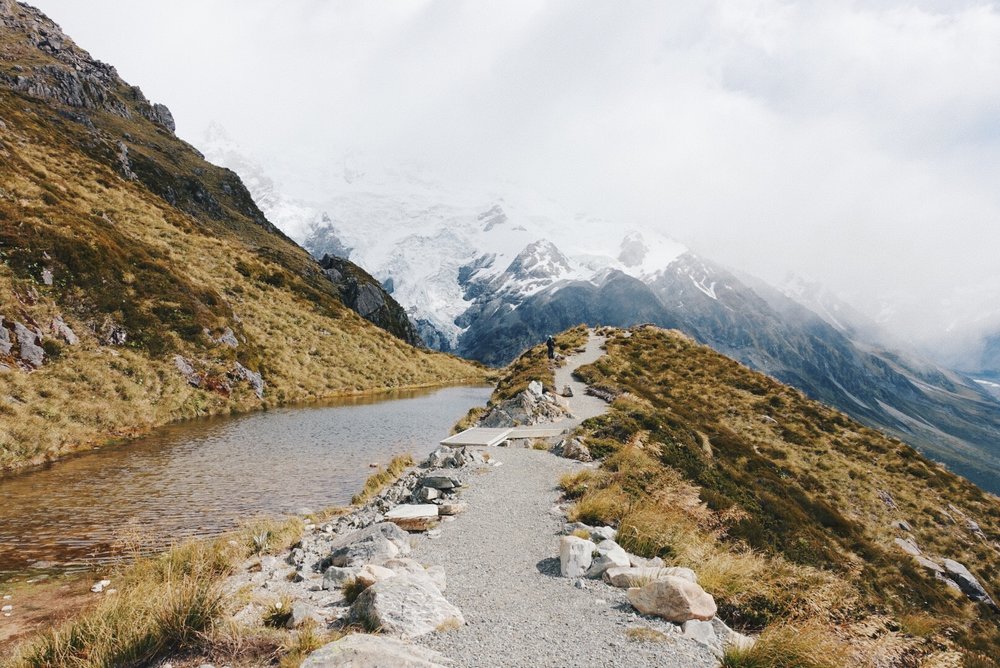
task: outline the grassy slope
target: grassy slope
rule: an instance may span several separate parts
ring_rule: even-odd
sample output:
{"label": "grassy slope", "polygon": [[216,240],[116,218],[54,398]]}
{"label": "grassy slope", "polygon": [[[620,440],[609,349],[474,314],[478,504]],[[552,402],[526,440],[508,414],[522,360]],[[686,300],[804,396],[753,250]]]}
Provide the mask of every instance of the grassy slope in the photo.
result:
{"label": "grassy slope", "polygon": [[[482,379],[482,370],[457,358],[415,349],[363,320],[339,302],[337,291],[307,254],[265,222],[234,173],[212,166],[169,132],[135,113],[130,120],[98,110],[87,110],[88,124],[67,117],[78,112],[0,88],[0,118],[6,127],[0,137],[0,315],[41,329],[51,358],[40,370],[28,372],[11,358],[3,360],[16,371],[0,374],[0,470],[12,469],[115,438],[130,437],[172,420],[358,392]],[[16,32],[0,32],[5,69],[15,64],[51,64],[52,58],[23,43]],[[263,375],[268,389],[260,401],[246,383],[226,378],[237,361]],[[80,346],[61,345],[50,332],[51,319],[59,313],[81,338]],[[206,382],[200,390],[188,385],[173,363],[175,353],[190,359]],[[125,327],[129,337],[125,346],[101,345],[101,332],[111,323]],[[124,179],[117,161],[119,140],[126,143],[136,180]],[[243,342],[235,351],[211,339],[229,326]],[[43,268],[52,269],[55,284],[46,287],[41,281]]]}
{"label": "grassy slope", "polygon": [[[620,527],[620,541],[634,551],[694,568],[729,622],[746,629],[822,623],[839,642],[850,665],[953,665],[963,657],[968,665],[984,665],[1000,643],[1000,618],[985,606],[970,603],[930,577],[891,542],[902,534],[891,523],[905,519],[925,554],[933,559],[952,558],[966,564],[995,595],[1000,577],[1000,501],[927,460],[903,443],[868,428],[677,333],[648,327],[611,336],[606,357],[579,372],[585,381],[622,391],[609,413],[582,425],[592,453],[605,458],[601,470],[567,477],[561,485],[577,502],[572,515],[589,522],[610,522]],[[977,522],[985,538],[970,530],[969,520]],[[527,359],[514,364],[514,373],[530,365]]]}

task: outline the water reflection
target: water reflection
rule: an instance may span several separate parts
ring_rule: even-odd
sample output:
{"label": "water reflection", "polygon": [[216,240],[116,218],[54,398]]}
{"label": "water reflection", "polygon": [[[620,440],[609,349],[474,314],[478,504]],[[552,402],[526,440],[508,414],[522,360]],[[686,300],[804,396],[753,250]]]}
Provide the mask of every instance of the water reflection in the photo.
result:
{"label": "water reflection", "polygon": [[126,446],[105,449],[62,461],[51,467],[0,481],[0,572],[22,569],[38,562],[50,562],[57,567],[73,568],[107,559],[115,542],[140,540],[145,549],[160,546],[185,537],[212,535],[231,528],[249,516],[293,513],[304,505],[315,509],[347,503],[370,473],[369,462],[387,462],[393,455],[410,452],[418,456],[428,453],[469,408],[486,402],[491,389],[484,387],[454,387],[364,398],[349,398],[332,404],[275,410],[234,417],[210,418],[170,426]]}

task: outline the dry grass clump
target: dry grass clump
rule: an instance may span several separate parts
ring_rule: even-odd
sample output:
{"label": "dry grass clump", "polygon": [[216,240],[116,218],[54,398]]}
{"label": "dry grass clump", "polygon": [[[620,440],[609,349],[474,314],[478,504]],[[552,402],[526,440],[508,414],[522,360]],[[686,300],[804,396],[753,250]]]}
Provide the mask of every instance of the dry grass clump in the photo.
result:
{"label": "dry grass clump", "polygon": [[841,668],[855,663],[849,646],[829,629],[818,624],[803,624],[799,625],[783,624],[768,628],[751,648],[741,648],[732,646],[725,649],[721,664],[723,668]]}
{"label": "dry grass clump", "polygon": [[625,630],[626,637],[629,641],[651,643],[658,642],[664,642],[668,640],[668,636],[658,630],[647,627],[631,627]]}
{"label": "dry grass clump", "polygon": [[354,603],[357,599],[371,584],[358,578],[350,578],[343,583],[342,590],[342,594],[344,599],[349,605]]}
{"label": "dry grass clump", "polygon": [[564,474],[560,477],[558,485],[566,497],[570,499],[576,499],[580,497],[592,487],[603,476],[599,470],[584,468],[576,471]]}
{"label": "dry grass clump", "polygon": [[396,481],[405,470],[415,465],[415,459],[409,454],[394,456],[385,469],[380,468],[366,480],[362,490],[353,496],[351,502],[355,505],[362,505],[380,492],[387,486]]}

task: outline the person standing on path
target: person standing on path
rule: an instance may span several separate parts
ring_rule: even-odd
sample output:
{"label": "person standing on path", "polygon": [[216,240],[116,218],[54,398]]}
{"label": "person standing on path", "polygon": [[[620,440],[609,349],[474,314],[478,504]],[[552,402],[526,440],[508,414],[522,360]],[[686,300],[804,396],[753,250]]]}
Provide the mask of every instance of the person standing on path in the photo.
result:
{"label": "person standing on path", "polygon": [[549,359],[555,359],[555,342],[553,337],[549,336],[546,341],[547,351]]}

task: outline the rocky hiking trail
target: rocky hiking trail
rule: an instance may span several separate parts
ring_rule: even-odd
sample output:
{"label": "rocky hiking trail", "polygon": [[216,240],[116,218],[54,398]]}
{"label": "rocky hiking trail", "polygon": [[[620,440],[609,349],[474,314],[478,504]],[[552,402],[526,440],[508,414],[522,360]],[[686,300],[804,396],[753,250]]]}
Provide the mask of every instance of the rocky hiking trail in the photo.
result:
{"label": "rocky hiking trail", "polygon": [[[492,459],[500,464],[471,477],[461,497],[469,508],[455,521],[442,525],[440,537],[418,543],[414,556],[418,561],[440,564],[448,574],[447,598],[464,612],[465,626],[421,637],[415,641],[438,652],[460,666],[716,666],[719,662],[707,647],[682,636],[675,624],[636,613],[623,590],[599,580],[560,578],[559,541],[565,521],[556,505],[560,496],[556,485],[560,475],[588,465],[535,449],[503,448],[491,450]],[[585,394],[586,385],[571,376],[576,369],[601,357],[604,340],[592,333],[584,351],[567,359],[556,372],[556,388],[569,385],[574,395],[568,400],[573,417],[551,425],[571,428],[607,410],[603,400]],[[665,637],[649,642],[629,640],[626,631],[636,628],[654,629]]]}
{"label": "rocky hiking trail", "polygon": [[573,390],[570,397],[555,397],[535,382],[514,398],[491,407],[490,414],[516,433],[518,423],[556,435],[543,439],[510,437],[507,447],[440,447],[365,504],[321,523],[306,522],[303,538],[284,554],[251,558],[227,583],[228,592],[249,602],[233,618],[238,625],[278,624],[293,629],[317,625],[323,628],[377,633],[352,633],[311,653],[303,668],[334,666],[513,666],[682,666],[695,668],[717,666],[722,643],[748,641],[714,618],[716,607],[689,569],[664,568],[662,561],[637,558],[614,543],[615,529],[568,523],[557,485],[562,474],[594,466],[583,442],[569,435],[583,420],[604,413],[608,406],[571,375],[575,370],[602,357],[604,340],[591,331],[587,344],[555,371],[556,386]]}

